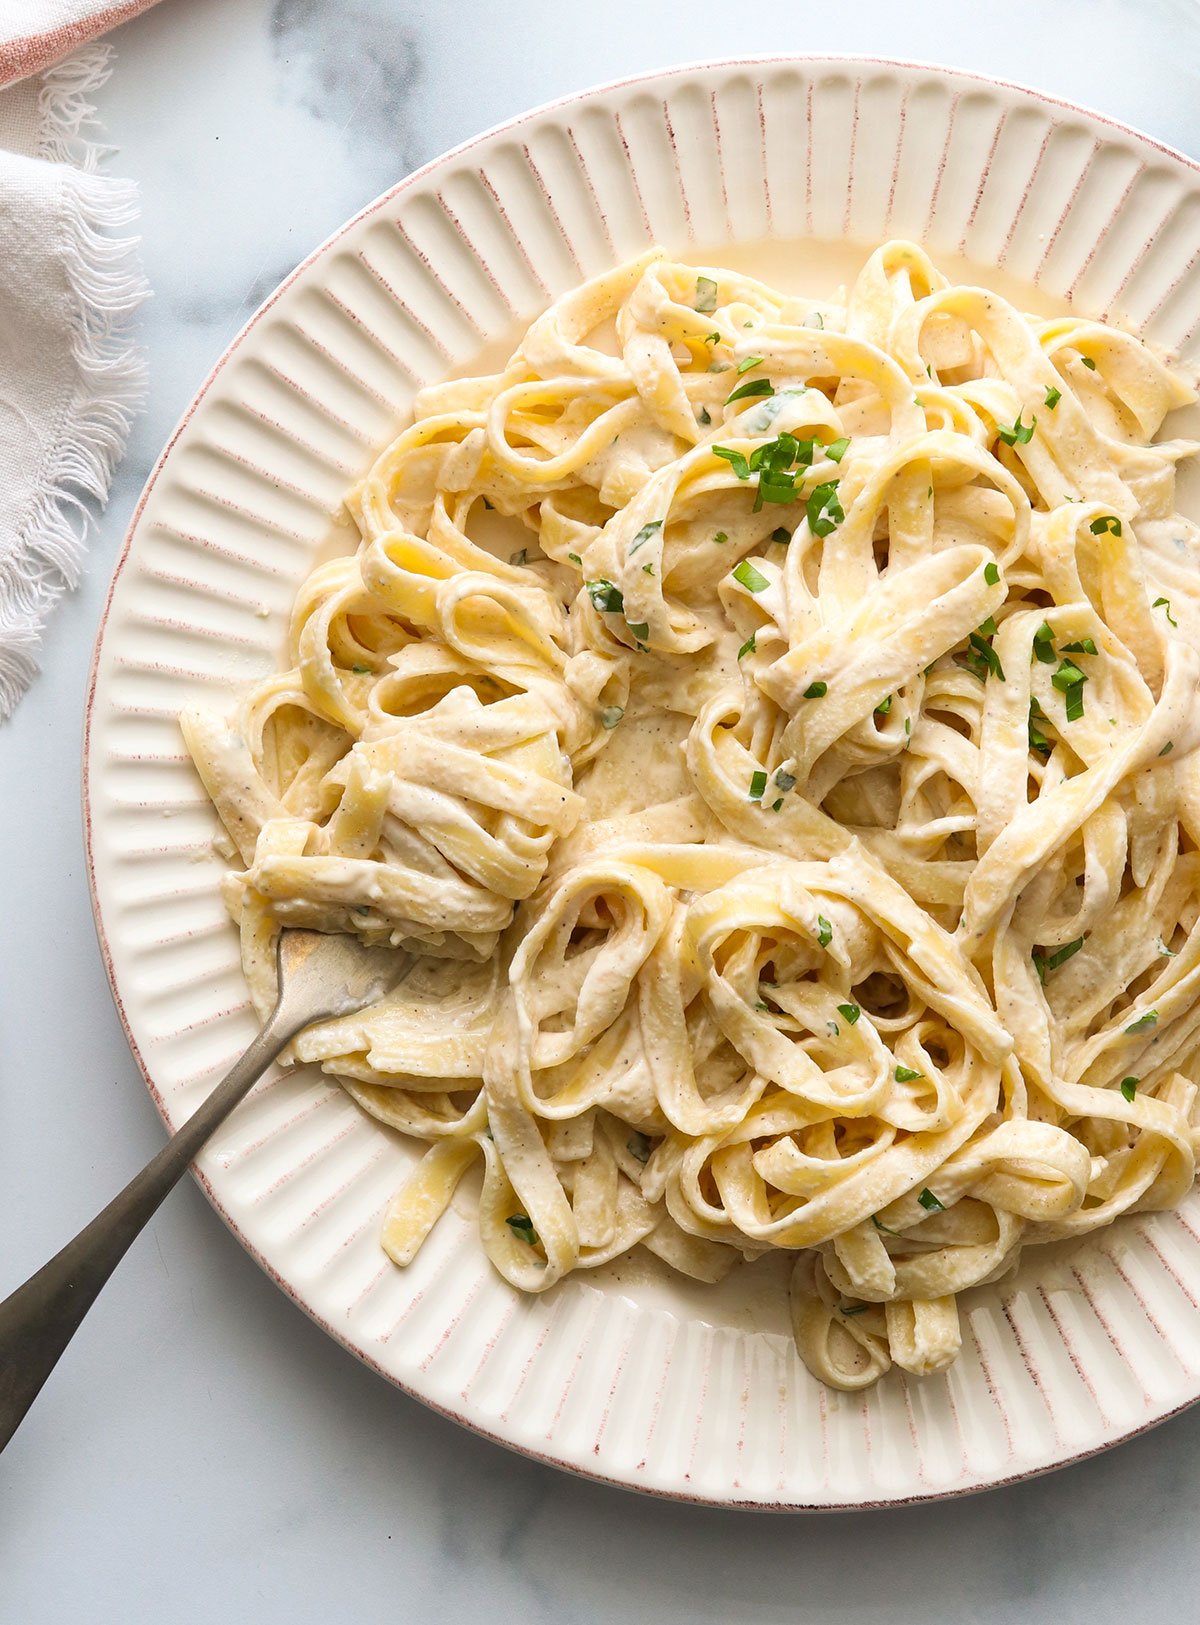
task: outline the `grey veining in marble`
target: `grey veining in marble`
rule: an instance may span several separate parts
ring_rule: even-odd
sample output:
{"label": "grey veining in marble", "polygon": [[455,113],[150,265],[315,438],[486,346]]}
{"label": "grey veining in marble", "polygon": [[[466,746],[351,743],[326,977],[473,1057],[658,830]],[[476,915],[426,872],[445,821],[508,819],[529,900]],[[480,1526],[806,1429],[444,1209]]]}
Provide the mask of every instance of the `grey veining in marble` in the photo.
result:
{"label": "grey veining in marble", "polygon": [[[385,1385],[319,1332],[258,1272],[190,1185],[177,1192],[114,1280],[0,1466],[0,1625],[276,1625],[347,1621],[696,1622],[870,1621],[893,1625],[996,1625],[1007,1621],[1190,1622],[1200,1616],[1194,1510],[1200,1503],[1200,1410],[1099,1459],[1037,1481],[946,1506],[805,1520],[726,1514],[660,1503],[563,1477],[462,1432]],[[142,184],[145,264],[156,294],[143,319],[152,393],[95,541],[86,585],[55,614],[45,646],[44,672],[0,739],[0,886],[5,956],[0,985],[0,1294],[71,1234],[160,1143],[160,1127],[122,1040],[93,938],[78,825],[80,712],[91,645],[109,571],[138,492],[173,423],[229,338],[284,274],[339,223],[409,168],[520,109],[609,78],[703,56],[813,49],[941,61],[1014,79],[1102,108],[1189,152],[1200,153],[1200,4],[1195,0],[864,0],[838,7],[732,6],[712,0],[511,0],[505,5],[444,0],[168,0],[117,34],[117,70],[100,99],[118,170]]]}

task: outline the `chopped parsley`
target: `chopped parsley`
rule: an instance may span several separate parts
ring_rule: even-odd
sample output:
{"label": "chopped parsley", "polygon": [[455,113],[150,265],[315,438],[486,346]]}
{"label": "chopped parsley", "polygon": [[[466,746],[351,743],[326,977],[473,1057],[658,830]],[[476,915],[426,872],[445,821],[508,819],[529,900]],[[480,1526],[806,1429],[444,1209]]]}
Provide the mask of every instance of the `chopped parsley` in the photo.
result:
{"label": "chopped parsley", "polygon": [[900,1236],[902,1233],[892,1229],[883,1224],[876,1215],[872,1215],[872,1223],[875,1228],[882,1233],[896,1237]]}
{"label": "chopped parsley", "polygon": [[650,1142],[647,1136],[639,1131],[634,1131],[628,1139],[626,1148],[632,1157],[640,1163],[645,1164],[648,1160],[651,1149]]}
{"label": "chopped parsley", "polygon": [[706,335],[703,341],[706,344],[715,344],[719,343],[721,339],[721,335],[719,331],[714,331]]}
{"label": "chopped parsley", "polygon": [[1127,1076],[1121,1080],[1119,1087],[1121,1093],[1127,1102],[1133,1103],[1140,1080],[1137,1076]]}
{"label": "chopped parsley", "polygon": [[1083,946],[1085,938],[1081,937],[1061,947],[1047,957],[1047,968],[1051,970],[1056,969],[1076,954]]}
{"label": "chopped parsley", "polygon": [[1030,748],[1041,754],[1049,755],[1053,747],[1051,742],[1037,724],[1048,720],[1036,697],[1031,697],[1029,704],[1028,737]]}
{"label": "chopped parsley", "polygon": [[518,1214],[507,1217],[506,1222],[515,1235],[532,1247],[537,1245],[539,1239],[530,1219],[525,1214]]}
{"label": "chopped parsley", "polygon": [[786,793],[794,787],[797,781],[794,775],[793,775],[781,769],[776,772],[774,779],[775,785],[782,791]]}
{"label": "chopped parsley", "polygon": [[649,636],[649,628],[648,623],[634,623],[626,621],[627,626],[630,633],[640,645],[645,643]]}
{"label": "chopped parsley", "polygon": [[945,1205],[940,1200],[929,1188],[925,1187],[920,1192],[917,1199],[922,1208],[930,1212],[945,1211]]}
{"label": "chopped parsley", "polygon": [[623,594],[612,582],[604,578],[583,583],[593,605],[598,612],[607,613],[621,613],[624,607]]}
{"label": "chopped parsley", "polygon": [[752,397],[765,397],[774,395],[774,389],[769,379],[761,378],[748,380],[733,390],[726,398],[726,406],[740,399]]}
{"label": "chopped parsley", "polygon": [[1156,1026],[1158,1019],[1158,1014],[1156,1010],[1150,1010],[1125,1027],[1124,1031],[1128,1034],[1137,1034],[1151,1029]]}
{"label": "chopped parsley", "polygon": [[1173,741],[1168,741],[1158,753],[1159,757],[1163,757],[1169,754],[1173,749]]}
{"label": "chopped parsley", "polygon": [[1087,637],[1067,644],[1062,647],[1063,654],[1080,653],[1094,656],[1098,654],[1097,646],[1091,637]]}
{"label": "chopped parsley", "polygon": [[818,699],[825,696],[828,691],[828,685],[822,681],[814,681],[804,692],[803,697],[807,699]]}
{"label": "chopped parsley", "polygon": [[818,928],[817,939],[820,947],[828,947],[832,940],[833,931],[831,923],[818,913],[817,920]]}
{"label": "chopped parsley", "polygon": [[1052,386],[1046,392],[1044,404],[1050,410],[1054,410],[1061,398],[1061,391],[1056,387]]}
{"label": "chopped parsley", "polygon": [[701,426],[710,426],[712,421],[711,416],[706,408],[702,407],[698,415],[698,421]]}
{"label": "chopped parsley", "polygon": [[716,309],[718,292],[718,285],[716,281],[705,276],[701,275],[697,277],[694,309],[699,313],[711,313]]}
{"label": "chopped parsley", "polygon": [[752,356],[744,359],[738,363],[735,370],[736,375],[740,376],[752,369],[762,364],[764,358],[760,356]]}
{"label": "chopped parsley", "polygon": [[889,694],[881,703],[874,708],[874,714],[878,716],[886,716],[890,711],[893,701],[894,696]]}
{"label": "chopped parsley", "polygon": [[1001,681],[1005,681],[1005,674],[998,655],[987,638],[979,632],[973,632],[969,636],[968,641],[975,655],[975,659],[971,667],[984,682],[989,672]]}
{"label": "chopped parsley", "polygon": [[791,532],[782,526],[775,529],[771,534],[770,540],[784,546],[789,544],[792,538]]}
{"label": "chopped parsley", "polygon": [[1171,612],[1170,600],[1164,597],[1160,597],[1153,601],[1152,608],[1165,607],[1166,618],[1173,627],[1177,627],[1178,624]]}
{"label": "chopped parsley", "polygon": [[999,583],[1000,579],[1000,573],[997,565],[993,562],[989,562],[985,565],[984,574],[985,582],[989,585],[995,585]]}
{"label": "chopped parsley", "polygon": [[1048,622],[1043,621],[1033,635],[1033,650],[1038,662],[1045,664],[1053,664],[1057,657],[1054,648],[1054,634]]}
{"label": "chopped parsley", "polygon": [[1089,529],[1091,533],[1098,536],[1108,532],[1119,538],[1122,534],[1122,522],[1117,516],[1109,514],[1099,516],[1089,524]]}
{"label": "chopped parsley", "polygon": [[853,1025],[857,1023],[861,1014],[860,1007],[852,1003],[843,1003],[837,1005],[838,1012],[844,1017],[848,1024]]}
{"label": "chopped parsley", "polygon": [[729,462],[738,480],[748,480],[750,472],[750,466],[745,456],[735,449],[714,445],[711,449],[713,455]]}
{"label": "chopped parsley", "polygon": [[749,788],[749,798],[753,801],[761,801],[766,788],[768,776],[765,771],[757,770],[751,776]]}
{"label": "chopped parsley", "polygon": [[865,1303],[854,1305],[843,1305],[839,1306],[841,1314],[845,1317],[852,1317],[865,1313],[871,1306]]}
{"label": "chopped parsley", "polygon": [[643,572],[653,576],[655,572],[653,563],[648,562],[642,566]]}
{"label": "chopped parsley", "polygon": [[767,589],[770,584],[769,579],[764,576],[747,560],[743,559],[735,567],[732,573],[735,580],[752,593],[759,593]]}
{"label": "chopped parsley", "polygon": [[835,462],[840,462],[850,444],[849,437],[839,437],[826,447],[826,456]]}
{"label": "chopped parsley", "polygon": [[1084,715],[1083,687],[1088,677],[1071,661],[1064,660],[1051,678],[1052,685],[1064,695],[1067,721],[1079,720]]}
{"label": "chopped parsley", "polygon": [[921,1080],[925,1077],[922,1072],[897,1064],[894,1072],[895,1082],[908,1082]]}
{"label": "chopped parsley", "polygon": [[568,560],[578,566],[582,566],[582,558],[577,554],[570,551],[567,555]]}
{"label": "chopped parsley", "polygon": [[603,709],[600,714],[601,725],[607,730],[613,729],[622,721],[624,714],[624,708],[620,706],[611,706]]}
{"label": "chopped parsley", "polygon": [[627,555],[631,556],[648,541],[662,528],[663,520],[656,520],[648,523],[640,529],[630,545]]}
{"label": "chopped parsley", "polygon": [[718,531],[712,538],[713,543],[720,545],[728,542],[728,535],[723,531]]}
{"label": "chopped parsley", "polygon": [[519,567],[527,564],[528,553],[526,548],[522,548],[509,556],[508,562],[511,566],[515,566]]}
{"label": "chopped parsley", "polygon": [[784,803],[782,798],[777,798],[772,804],[771,810],[778,813],[782,808]]}
{"label": "chopped parsley", "polygon": [[1081,356],[1080,359],[1084,367],[1092,371],[1096,370],[1096,364],[1095,360],[1087,356]]}
{"label": "chopped parsley", "polygon": [[806,517],[812,534],[822,538],[832,533],[844,520],[845,514],[837,495],[838,480],[819,484],[809,495],[806,506]]}
{"label": "chopped parsley", "polygon": [[737,658],[739,661],[747,655],[756,651],[756,634],[752,633],[748,639],[742,644],[737,653]]}
{"label": "chopped parsley", "polygon": [[351,669],[354,674],[369,674],[371,669],[369,666],[360,664],[354,664]]}
{"label": "chopped parsley", "polygon": [[1001,441],[1010,446],[1018,443],[1027,444],[1032,438],[1037,420],[1034,415],[1028,425],[1023,424],[1020,412],[1015,422],[1010,426],[997,425],[997,434]]}

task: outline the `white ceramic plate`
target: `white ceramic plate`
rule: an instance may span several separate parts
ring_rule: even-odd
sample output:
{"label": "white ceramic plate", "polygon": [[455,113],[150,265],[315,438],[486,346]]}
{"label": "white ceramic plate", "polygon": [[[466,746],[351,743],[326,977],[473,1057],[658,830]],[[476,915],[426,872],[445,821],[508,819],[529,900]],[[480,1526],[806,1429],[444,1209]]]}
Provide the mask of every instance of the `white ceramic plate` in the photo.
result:
{"label": "white ceramic plate", "polygon": [[[972,260],[999,288],[1128,324],[1195,361],[1200,315],[1200,169],[1102,117],[1015,88],[941,70],[866,60],[795,59],[714,64],[628,81],[529,114],[433,163],[381,198],[316,252],[264,305],[220,361],[177,430],[144,492],[114,579],[97,646],[85,748],[86,820],[99,938],[134,1053],[168,1125],[181,1123],[255,1031],[208,844],[215,824],[184,754],[174,719],[184,702],[225,703],[237,686],[275,666],[294,589],[320,555],[352,544],[338,500],[389,437],[415,388],[499,351],[556,294],[656,239],[681,256],[754,265],[766,278],[829,289],[887,235],[917,238],[943,263]],[[1072,1248],[1031,1253],[1016,1280],[966,1295],[964,1355],[947,1375],[919,1382],[896,1373],[862,1397],[828,1394],[805,1374],[788,1334],[783,1296],[769,1261],[715,1289],[688,1286],[633,1260],[522,1300],[488,1269],[464,1197],[406,1272],[393,1268],[377,1245],[381,1214],[416,1151],[362,1114],[330,1080],[311,1072],[267,1080],[204,1152],[199,1175],[214,1204],[264,1269],[329,1332],[392,1381],[477,1430],[546,1460],[639,1489],[722,1504],[785,1508],[862,1506],[945,1496],[1027,1475],[1101,1449],[1200,1397],[1200,1200],[1174,1215],[1133,1219]]]}

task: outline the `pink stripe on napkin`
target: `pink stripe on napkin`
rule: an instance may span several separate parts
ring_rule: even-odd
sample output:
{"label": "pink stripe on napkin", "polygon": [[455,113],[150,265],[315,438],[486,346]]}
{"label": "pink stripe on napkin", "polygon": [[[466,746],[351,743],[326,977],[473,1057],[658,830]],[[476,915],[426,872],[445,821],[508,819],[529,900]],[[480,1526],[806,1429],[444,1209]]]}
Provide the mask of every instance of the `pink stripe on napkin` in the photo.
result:
{"label": "pink stripe on napkin", "polygon": [[116,4],[90,3],[86,0],[56,0],[34,0],[29,9],[32,20],[36,21],[39,9],[46,13],[46,26],[41,30],[10,38],[0,38],[0,88],[43,71],[86,43],[149,8],[156,0],[119,0]]}

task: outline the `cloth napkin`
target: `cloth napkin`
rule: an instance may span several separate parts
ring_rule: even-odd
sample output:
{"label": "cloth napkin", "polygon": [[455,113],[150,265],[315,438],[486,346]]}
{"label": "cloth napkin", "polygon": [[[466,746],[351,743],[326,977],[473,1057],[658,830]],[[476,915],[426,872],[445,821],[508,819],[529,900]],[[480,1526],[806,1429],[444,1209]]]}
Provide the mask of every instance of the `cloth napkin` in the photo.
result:
{"label": "cloth napkin", "polygon": [[85,44],[148,8],[156,0],[0,0],[0,88],[42,72]]}
{"label": "cloth napkin", "polygon": [[102,151],[87,135],[94,110],[87,98],[108,78],[110,47],[93,43],[61,60],[82,39],[143,9],[148,0],[106,7],[62,0],[0,0],[0,83],[32,68],[42,70],[0,92],[0,720],[9,715],[36,671],[36,652],[45,618],[64,590],[78,583],[87,532],[107,493],[144,391],[144,365],[130,337],[131,316],[147,293],[130,228],[138,202],[133,183],[98,173]]}

